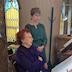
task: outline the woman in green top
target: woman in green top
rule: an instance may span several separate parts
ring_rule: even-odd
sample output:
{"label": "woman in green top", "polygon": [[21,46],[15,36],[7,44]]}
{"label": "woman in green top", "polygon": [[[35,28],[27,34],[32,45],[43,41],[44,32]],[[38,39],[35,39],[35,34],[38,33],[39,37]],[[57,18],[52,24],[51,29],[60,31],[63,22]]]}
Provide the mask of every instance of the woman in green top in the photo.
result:
{"label": "woman in green top", "polygon": [[30,30],[28,31],[32,32],[31,33],[33,37],[33,45],[36,46],[38,51],[42,53],[42,56],[45,62],[45,67],[47,67],[46,59],[45,48],[45,47],[47,43],[47,38],[44,25],[40,23],[39,24],[40,19],[40,15],[41,13],[39,8],[32,8],[31,11],[31,22],[24,27]]}

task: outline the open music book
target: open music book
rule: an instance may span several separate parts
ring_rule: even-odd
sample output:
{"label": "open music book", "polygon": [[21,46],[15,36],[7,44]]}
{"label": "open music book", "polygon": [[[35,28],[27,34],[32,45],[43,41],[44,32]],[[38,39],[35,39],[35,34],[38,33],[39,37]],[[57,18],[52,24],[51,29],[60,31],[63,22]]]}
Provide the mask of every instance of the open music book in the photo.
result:
{"label": "open music book", "polygon": [[71,56],[59,64],[54,67],[51,72],[72,72],[72,56]]}

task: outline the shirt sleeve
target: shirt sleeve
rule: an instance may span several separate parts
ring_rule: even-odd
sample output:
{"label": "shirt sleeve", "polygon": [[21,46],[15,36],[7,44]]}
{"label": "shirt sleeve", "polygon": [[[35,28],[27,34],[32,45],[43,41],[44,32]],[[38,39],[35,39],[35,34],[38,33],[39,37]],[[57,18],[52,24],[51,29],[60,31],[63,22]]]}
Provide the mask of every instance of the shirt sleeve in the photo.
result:
{"label": "shirt sleeve", "polygon": [[43,33],[43,45],[46,45],[47,43],[47,37],[44,25],[42,23]]}

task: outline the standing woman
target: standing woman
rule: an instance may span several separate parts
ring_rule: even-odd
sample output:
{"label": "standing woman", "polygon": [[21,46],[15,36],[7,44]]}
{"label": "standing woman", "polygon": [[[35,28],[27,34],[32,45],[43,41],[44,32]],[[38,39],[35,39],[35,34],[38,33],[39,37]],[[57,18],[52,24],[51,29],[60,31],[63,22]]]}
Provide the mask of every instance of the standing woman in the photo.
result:
{"label": "standing woman", "polygon": [[31,32],[33,39],[33,45],[36,46],[37,50],[40,52],[41,52],[43,58],[45,63],[45,68],[47,68],[46,57],[45,51],[45,47],[47,43],[47,38],[44,25],[40,23],[40,18],[41,12],[39,8],[32,8],[31,11],[30,15],[31,13],[31,22],[26,25],[25,28],[29,29],[30,33]]}

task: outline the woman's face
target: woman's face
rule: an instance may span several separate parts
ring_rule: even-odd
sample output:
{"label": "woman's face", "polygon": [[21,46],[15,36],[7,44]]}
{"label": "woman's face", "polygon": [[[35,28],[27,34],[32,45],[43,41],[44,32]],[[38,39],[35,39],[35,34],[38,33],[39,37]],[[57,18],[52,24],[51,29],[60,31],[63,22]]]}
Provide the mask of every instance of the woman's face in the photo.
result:
{"label": "woman's face", "polygon": [[27,32],[25,32],[24,37],[22,40],[22,43],[30,47],[32,45],[33,39],[31,33]]}
{"label": "woman's face", "polygon": [[10,2],[13,2],[13,0],[10,0]]}
{"label": "woman's face", "polygon": [[35,23],[39,23],[40,19],[40,14],[36,13],[32,16],[32,19]]}

